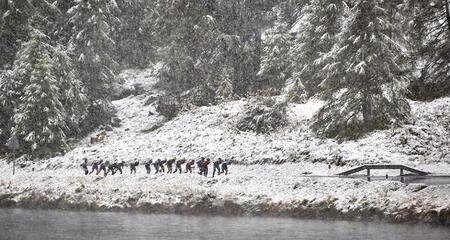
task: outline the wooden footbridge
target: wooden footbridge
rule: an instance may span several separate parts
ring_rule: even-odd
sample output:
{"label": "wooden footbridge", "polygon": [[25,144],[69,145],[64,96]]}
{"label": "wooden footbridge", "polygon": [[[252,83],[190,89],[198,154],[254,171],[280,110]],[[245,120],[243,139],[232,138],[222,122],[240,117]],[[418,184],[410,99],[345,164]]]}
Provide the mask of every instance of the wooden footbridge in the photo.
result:
{"label": "wooden footbridge", "polygon": [[395,170],[399,169],[400,171],[400,176],[405,176],[403,171],[407,171],[409,172],[420,176],[424,176],[430,174],[429,172],[426,172],[416,169],[402,165],[378,165],[372,164],[370,165],[365,165],[354,168],[337,174],[337,175],[342,176],[348,176],[355,173],[366,170],[367,172],[367,176],[370,177],[370,172],[371,170],[380,169]]}

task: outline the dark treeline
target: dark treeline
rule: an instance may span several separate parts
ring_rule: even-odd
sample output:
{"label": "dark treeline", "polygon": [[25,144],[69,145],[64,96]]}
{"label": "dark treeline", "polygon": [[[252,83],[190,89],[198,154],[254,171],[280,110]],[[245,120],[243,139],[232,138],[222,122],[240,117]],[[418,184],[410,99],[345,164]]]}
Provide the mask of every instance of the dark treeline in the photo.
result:
{"label": "dark treeline", "polygon": [[253,95],[269,96],[284,95],[289,102],[302,102],[312,97],[322,98],[327,102],[316,116],[312,127],[319,135],[327,137],[354,138],[375,129],[381,129],[407,121],[410,117],[410,109],[406,99],[429,100],[448,95],[450,88],[449,78],[450,58],[450,14],[448,0],[218,0],[0,0],[0,140],[1,150],[11,135],[19,138],[23,152],[38,154],[65,150],[69,139],[83,136],[102,124],[108,124],[114,113],[110,100],[113,82],[117,73],[124,68],[146,68],[158,62],[163,63],[158,73],[160,79],[159,87],[165,91],[159,102],[162,114],[167,107],[171,114],[184,107],[201,106]]}

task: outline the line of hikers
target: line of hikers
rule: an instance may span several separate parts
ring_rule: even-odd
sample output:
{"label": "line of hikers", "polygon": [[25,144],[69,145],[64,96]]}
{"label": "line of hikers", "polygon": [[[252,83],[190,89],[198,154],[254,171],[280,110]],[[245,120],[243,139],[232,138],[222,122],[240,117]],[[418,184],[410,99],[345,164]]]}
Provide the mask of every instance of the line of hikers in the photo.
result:
{"label": "line of hikers", "polygon": [[[211,162],[209,158],[202,157],[201,159],[195,162],[194,160],[178,159],[174,158],[169,160],[163,160],[159,159],[155,161],[151,160],[151,159],[144,162],[144,166],[147,174],[151,174],[151,166],[153,166],[155,173],[166,172],[170,174],[179,172],[181,175],[182,171],[182,165],[185,164],[185,169],[184,173],[193,173],[194,164],[196,164],[199,170],[198,174],[207,177],[208,175],[208,169]],[[88,166],[88,162],[87,158],[82,159],[84,160],[80,165],[85,175],[90,175],[95,172],[96,176],[102,172],[105,177],[110,173],[113,175],[117,173],[123,174],[123,170],[125,166],[125,161],[110,163],[109,161],[105,161],[105,162],[97,157],[98,159],[92,163],[91,170],[89,172]],[[227,175],[229,162],[219,158],[213,162],[213,172],[212,176],[213,178],[217,172],[218,175],[223,174]],[[140,164],[135,158],[135,161],[129,163],[130,169],[130,174],[136,174],[136,167]]]}

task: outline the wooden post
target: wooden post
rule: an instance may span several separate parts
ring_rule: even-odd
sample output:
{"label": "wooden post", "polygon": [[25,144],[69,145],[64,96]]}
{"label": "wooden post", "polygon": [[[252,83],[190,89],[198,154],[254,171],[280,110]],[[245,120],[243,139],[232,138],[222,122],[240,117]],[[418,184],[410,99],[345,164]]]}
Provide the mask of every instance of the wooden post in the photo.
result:
{"label": "wooden post", "polygon": [[405,169],[401,168],[400,169],[400,182],[403,183],[404,183],[404,176],[403,178],[404,171],[403,170]]}
{"label": "wooden post", "polygon": [[367,168],[367,180],[370,181],[370,170],[371,169]]}
{"label": "wooden post", "polygon": [[16,151],[14,147],[13,154],[13,175],[15,175],[15,164],[16,160],[15,155],[15,151]]}
{"label": "wooden post", "polygon": [[13,175],[15,175],[15,160],[16,162],[15,154],[16,150],[20,147],[19,142],[16,136],[14,135],[7,141],[6,146],[11,150],[13,154]]}

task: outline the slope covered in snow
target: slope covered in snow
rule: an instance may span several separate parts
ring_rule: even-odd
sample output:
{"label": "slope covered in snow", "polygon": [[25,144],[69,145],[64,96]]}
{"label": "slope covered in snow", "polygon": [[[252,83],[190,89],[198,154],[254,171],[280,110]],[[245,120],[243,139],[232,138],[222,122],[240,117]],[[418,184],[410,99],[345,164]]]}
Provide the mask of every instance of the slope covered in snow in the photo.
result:
{"label": "slope covered in snow", "polygon": [[[129,70],[122,73],[123,85],[127,89],[140,88],[134,94],[114,102],[121,125],[114,128],[103,128],[85,139],[65,155],[32,163],[26,161],[15,177],[10,173],[11,165],[1,160],[0,193],[0,206],[50,206],[62,208],[115,209],[140,209],[158,212],[158,207],[168,212],[219,212],[298,216],[336,216],[356,218],[385,218],[397,221],[445,221],[450,222],[450,187],[446,185],[428,186],[387,181],[373,182],[357,179],[321,178],[309,178],[308,175],[331,175],[353,166],[368,163],[401,163],[438,174],[448,174],[450,170],[448,141],[450,116],[450,97],[430,102],[411,102],[414,118],[409,124],[388,130],[374,132],[357,141],[341,141],[317,138],[309,127],[312,117],[324,103],[319,100],[311,100],[304,104],[288,104],[288,125],[270,134],[260,134],[239,131],[235,126],[249,99],[244,99],[228,102],[215,106],[206,106],[183,112],[167,123],[157,113],[150,99],[159,93],[155,86],[156,80],[150,70],[142,71]],[[99,158],[112,161],[131,161],[174,157],[192,159],[203,157],[231,159],[233,163],[230,167],[230,175],[214,179],[201,177],[196,174],[144,174],[143,166],[139,166],[138,175],[128,175],[128,167],[123,175],[109,176],[105,178],[97,176],[83,176],[79,166],[84,156],[91,161]],[[328,169],[328,163],[341,158],[343,163]],[[377,174],[399,175],[391,171],[381,171]],[[98,142],[90,143],[93,135]]]}
{"label": "slope covered in snow", "polygon": [[235,126],[247,103],[251,103],[251,99],[244,99],[228,102],[215,106],[207,106],[184,112],[169,122],[164,122],[162,117],[157,114],[154,105],[146,103],[149,98],[160,93],[153,87],[156,80],[150,71],[136,71],[130,70],[124,72],[121,77],[125,80],[124,86],[134,86],[138,84],[147,90],[138,95],[132,95],[113,102],[117,110],[117,115],[122,125],[109,131],[103,131],[104,137],[100,143],[89,144],[87,139],[65,156],[49,160],[59,164],[77,166],[83,157],[92,159],[98,156],[105,159],[129,161],[135,159],[183,157],[196,159],[202,157],[233,159],[234,162],[243,164],[295,162],[327,162],[340,157],[349,166],[367,163],[401,163],[413,166],[430,163],[450,163],[448,139],[450,127],[450,98],[439,99],[432,102],[410,102],[413,110],[413,120],[408,124],[392,129],[374,132],[361,139],[354,141],[339,141],[331,139],[320,139],[310,130],[309,125],[313,116],[324,103],[319,100],[313,99],[304,104],[288,104],[288,125],[271,134],[259,134],[239,131]]}

